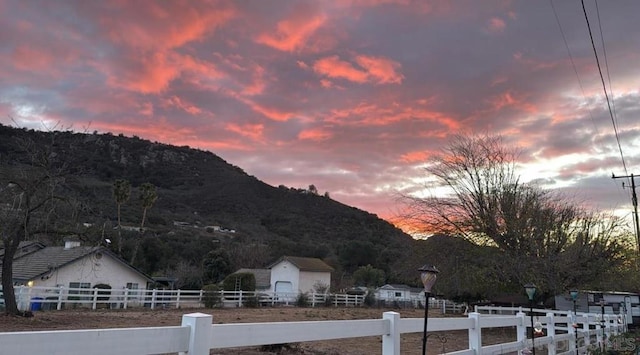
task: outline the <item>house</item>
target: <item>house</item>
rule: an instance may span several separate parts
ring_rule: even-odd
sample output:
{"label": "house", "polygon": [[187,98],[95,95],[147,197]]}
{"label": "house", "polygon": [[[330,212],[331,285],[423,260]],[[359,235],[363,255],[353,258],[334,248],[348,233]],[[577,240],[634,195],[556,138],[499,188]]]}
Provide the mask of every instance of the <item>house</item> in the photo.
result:
{"label": "house", "polygon": [[408,285],[394,284],[385,284],[375,290],[375,296],[377,300],[388,301],[407,301],[411,300],[411,289]]}
{"label": "house", "polygon": [[67,241],[64,247],[45,247],[41,245],[28,250],[24,249],[14,258],[13,267],[13,279],[15,285],[22,285],[48,287],[84,288],[89,289],[99,284],[109,286],[113,289],[146,289],[148,284],[153,283],[152,279],[123,260],[105,248],[101,247],[81,246],[79,242]]}
{"label": "house", "polygon": [[268,266],[270,270],[270,286],[269,291],[277,293],[313,293],[319,287],[326,287],[327,291],[331,283],[331,273],[335,270],[319,258],[284,256]]}

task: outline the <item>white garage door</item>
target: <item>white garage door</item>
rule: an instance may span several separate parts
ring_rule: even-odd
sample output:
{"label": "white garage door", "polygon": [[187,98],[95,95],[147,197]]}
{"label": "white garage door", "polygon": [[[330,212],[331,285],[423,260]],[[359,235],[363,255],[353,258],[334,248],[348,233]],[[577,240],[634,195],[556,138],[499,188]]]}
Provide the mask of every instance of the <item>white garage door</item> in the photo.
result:
{"label": "white garage door", "polygon": [[275,284],[275,292],[278,293],[289,293],[293,292],[293,287],[291,282],[285,281],[277,281]]}

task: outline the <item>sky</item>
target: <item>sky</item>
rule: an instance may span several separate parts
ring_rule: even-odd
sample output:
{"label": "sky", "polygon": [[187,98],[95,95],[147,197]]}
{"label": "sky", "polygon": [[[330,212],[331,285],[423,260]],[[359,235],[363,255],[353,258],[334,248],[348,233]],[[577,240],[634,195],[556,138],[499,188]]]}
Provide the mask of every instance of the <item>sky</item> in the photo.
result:
{"label": "sky", "polygon": [[521,148],[522,180],[540,182],[545,188],[560,189],[599,209],[613,209],[628,217],[631,213],[630,190],[610,176],[640,173],[640,0],[584,1],[602,74],[601,79],[581,2],[565,0],[538,1],[476,0],[425,1],[421,0],[214,1],[172,1],[0,0],[0,124],[37,129],[63,128],[83,132],[108,132],[210,151],[270,185],[308,189],[311,184],[334,199],[391,220],[403,207],[397,203],[398,193],[417,193],[425,176],[424,163],[446,145],[454,133],[503,135],[507,146]]}

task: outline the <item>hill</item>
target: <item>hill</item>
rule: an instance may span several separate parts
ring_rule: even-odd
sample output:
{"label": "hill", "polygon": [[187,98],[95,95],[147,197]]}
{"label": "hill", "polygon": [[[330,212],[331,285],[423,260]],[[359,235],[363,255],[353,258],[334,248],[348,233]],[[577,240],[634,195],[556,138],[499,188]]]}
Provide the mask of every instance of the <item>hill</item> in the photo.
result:
{"label": "hill", "polygon": [[[112,192],[115,179],[127,179],[132,185],[131,199],[122,206],[123,241],[122,256],[129,259],[134,244],[140,240],[140,253],[136,259],[136,266],[150,274],[180,277],[185,286],[198,286],[203,280],[202,261],[211,250],[227,256],[230,271],[242,267],[261,267],[283,255],[308,256],[322,258],[335,268],[338,275],[348,275],[360,266],[369,264],[386,271],[389,282],[416,282],[415,268],[421,263],[412,261],[418,242],[397,228],[373,214],[346,205],[311,190],[270,186],[210,152],[184,147],[178,147],[122,135],[63,132],[44,132],[0,126],[0,157],[4,171],[29,165],[31,150],[25,148],[51,147],[55,155],[64,157],[69,171],[65,193],[74,203],[65,227],[39,237],[53,244],[73,234],[88,243],[99,243],[107,239],[117,241],[117,211]],[[149,212],[144,235],[136,231],[141,219],[142,207],[138,197],[138,187],[147,181],[157,186],[158,200]]]}

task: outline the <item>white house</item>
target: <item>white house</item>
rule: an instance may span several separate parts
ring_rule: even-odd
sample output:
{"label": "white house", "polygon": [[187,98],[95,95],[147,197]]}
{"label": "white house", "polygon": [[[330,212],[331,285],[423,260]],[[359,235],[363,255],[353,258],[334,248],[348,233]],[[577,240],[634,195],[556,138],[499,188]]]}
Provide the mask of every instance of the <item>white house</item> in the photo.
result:
{"label": "white house", "polygon": [[13,264],[13,279],[15,285],[21,285],[51,287],[83,288],[90,289],[99,284],[108,285],[114,290],[122,290],[126,288],[130,290],[146,289],[148,284],[153,283],[151,278],[133,267],[104,247],[81,247],[79,242],[66,242],[64,247],[42,247],[15,256]]}
{"label": "white house", "polygon": [[314,258],[284,256],[267,267],[271,270],[271,276],[270,281],[271,283],[269,291],[280,293],[313,293],[317,286],[325,286],[328,288],[331,284],[331,273],[334,269],[330,266],[320,259]]}
{"label": "white house", "polygon": [[392,284],[385,284],[375,290],[375,295],[376,299],[380,300],[389,301],[408,301],[412,299],[411,289],[408,285]]}

